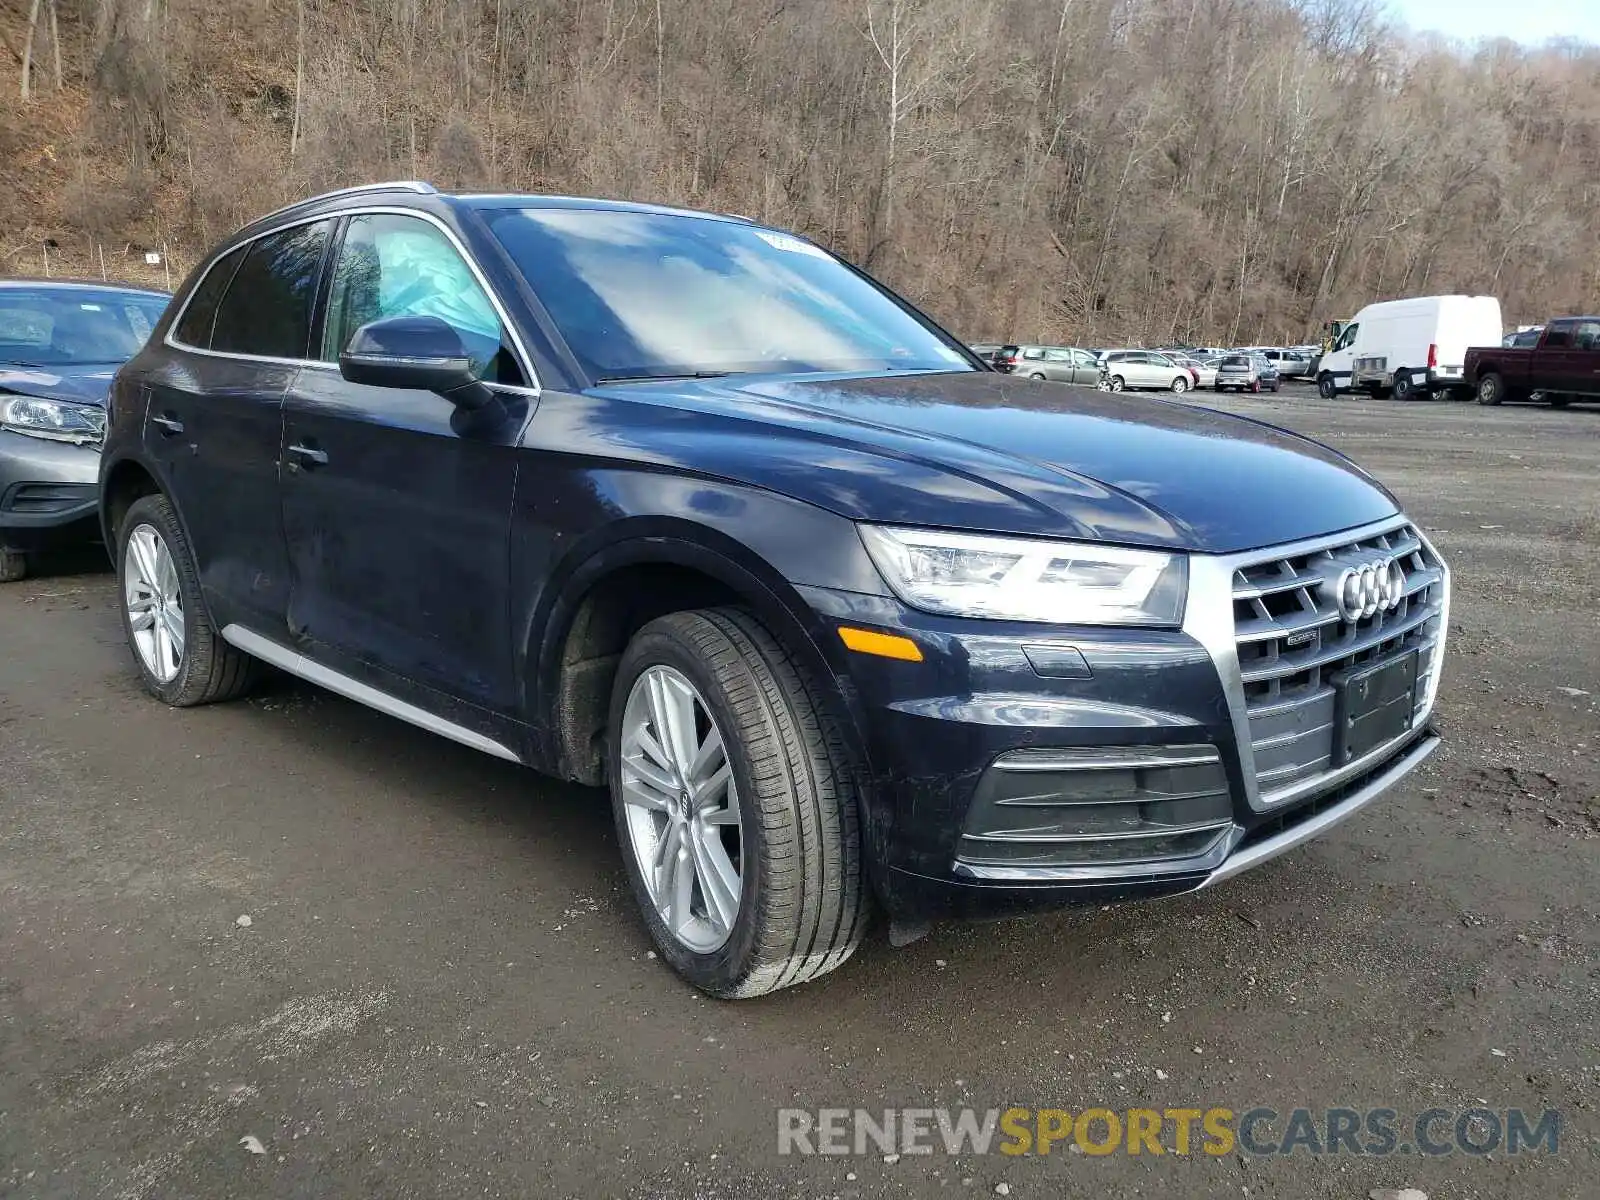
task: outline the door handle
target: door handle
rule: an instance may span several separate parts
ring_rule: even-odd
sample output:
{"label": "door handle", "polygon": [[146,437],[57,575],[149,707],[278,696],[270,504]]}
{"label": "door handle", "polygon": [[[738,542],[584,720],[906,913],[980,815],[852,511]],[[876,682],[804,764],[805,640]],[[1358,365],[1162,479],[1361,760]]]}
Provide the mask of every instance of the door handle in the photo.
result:
{"label": "door handle", "polygon": [[151,423],[160,427],[164,436],[174,436],[180,434],[184,431],[184,423],[169,415],[150,417]]}
{"label": "door handle", "polygon": [[327,453],[313,446],[298,443],[287,447],[287,453],[294,459],[299,461],[289,463],[290,469],[297,469],[301,466],[310,467],[325,465],[329,460]]}

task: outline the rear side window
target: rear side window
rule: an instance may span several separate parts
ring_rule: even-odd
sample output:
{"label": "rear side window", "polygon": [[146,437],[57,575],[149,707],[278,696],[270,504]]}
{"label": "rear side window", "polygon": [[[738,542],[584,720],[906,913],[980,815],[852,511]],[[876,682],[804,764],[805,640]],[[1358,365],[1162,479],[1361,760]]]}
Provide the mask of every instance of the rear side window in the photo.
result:
{"label": "rear side window", "polygon": [[319,221],[266,236],[252,243],[218,308],[210,348],[217,351],[273,358],[305,359],[317,276],[332,221]]}
{"label": "rear side window", "polygon": [[174,332],[176,340],[187,345],[203,349],[209,349],[218,306],[248,248],[240,247],[227,254],[213,264],[194,291]]}
{"label": "rear side window", "polygon": [[1574,343],[1578,349],[1589,350],[1595,350],[1600,349],[1600,321],[1584,321],[1577,326]]}

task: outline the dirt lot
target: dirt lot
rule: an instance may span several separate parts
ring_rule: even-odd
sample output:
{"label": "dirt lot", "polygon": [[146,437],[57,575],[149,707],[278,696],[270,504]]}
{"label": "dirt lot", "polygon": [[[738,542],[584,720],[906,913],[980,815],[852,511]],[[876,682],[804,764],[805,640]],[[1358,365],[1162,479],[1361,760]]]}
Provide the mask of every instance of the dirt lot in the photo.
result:
{"label": "dirt lot", "polygon": [[[1011,1196],[1367,1197],[1371,1188],[1419,1187],[1432,1198],[1593,1196],[1600,1163],[1600,939],[1593,912],[1600,889],[1600,621],[1600,411],[1320,400],[1300,393],[1224,405],[1323,436],[1388,480],[1454,564],[1457,582],[1441,714],[1447,746],[1408,784],[1330,836],[1222,887],[1178,900],[986,926],[949,927],[900,952],[878,939],[822,983],[739,1006],[701,1000],[652,958],[627,896],[602,795],[550,783],[307,687],[283,681],[247,703],[176,713],[142,696],[122,645],[110,577],[91,559],[0,592],[0,1196],[703,1197],[993,1195],[1003,1183]],[[1558,1157],[1082,1157],[780,1158],[777,1106],[1208,1106],[1560,1109],[1565,1114]]]}

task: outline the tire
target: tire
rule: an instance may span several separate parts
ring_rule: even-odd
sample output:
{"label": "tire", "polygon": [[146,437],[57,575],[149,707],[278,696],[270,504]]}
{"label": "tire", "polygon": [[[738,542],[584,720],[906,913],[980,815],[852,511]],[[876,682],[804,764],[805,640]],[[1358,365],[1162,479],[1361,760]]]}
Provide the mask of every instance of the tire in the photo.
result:
{"label": "tire", "polygon": [[[689,982],[715,997],[749,998],[816,978],[840,966],[858,946],[872,910],[861,858],[857,777],[851,757],[800,669],[769,631],[745,609],[715,609],[672,614],[649,623],[636,635],[622,656],[612,697],[608,759],[613,811],[628,878],[652,938],[665,960]],[[686,787],[674,798],[643,777],[641,769],[662,775],[675,769],[644,748],[660,720],[649,695],[652,678],[693,692],[685,711],[694,714],[693,745],[701,747],[702,727],[720,735],[729,786],[721,795],[736,819],[708,825]],[[663,847],[679,846],[678,865],[695,867],[678,932],[658,906],[644,872]],[[738,906],[731,920],[715,921],[699,864],[720,845],[724,864],[732,864],[725,829],[737,829]],[[679,806],[669,809],[625,799],[653,794]],[[671,841],[674,826],[695,844]]]}
{"label": "tire", "polygon": [[1487,372],[1478,379],[1476,387],[1476,398],[1478,404],[1486,406],[1499,406],[1506,398],[1506,389],[1503,377],[1496,372]]}
{"label": "tire", "polygon": [[1392,395],[1395,400],[1403,402],[1419,399],[1419,391],[1415,386],[1411,375],[1407,372],[1397,371],[1394,375],[1393,380]]}
{"label": "tire", "polygon": [[1250,386],[1249,389],[1252,394],[1259,394],[1261,390],[1261,384],[1259,380],[1255,380]]}
{"label": "tire", "polygon": [[0,583],[11,583],[23,580],[28,574],[27,556],[22,551],[0,546]]}
{"label": "tire", "polygon": [[1317,387],[1319,396],[1324,399],[1329,400],[1335,399],[1338,394],[1338,386],[1335,377],[1328,373],[1323,373],[1317,377]]}
{"label": "tire", "polygon": [[[204,604],[195,565],[185,536],[168,499],[160,494],[142,497],[129,508],[115,537],[119,604],[125,636],[146,690],[169,705],[185,707],[228,700],[241,696],[254,682],[259,668],[255,660],[224,641],[213,626]],[[152,637],[158,624],[181,630],[181,644],[171,653],[171,634],[167,634],[168,652],[162,653],[159,639],[149,660],[136,635],[131,604],[135,595],[154,594],[140,583],[141,563],[155,543],[148,539],[154,537],[168,554],[172,586],[164,589],[167,602],[160,612],[155,601],[150,608]],[[130,551],[130,542],[140,534],[141,549]],[[178,599],[176,618],[171,617],[173,598]],[[157,671],[155,663],[165,664],[172,672]]]}
{"label": "tire", "polygon": [[1029,378],[1036,381],[1046,381],[1046,377],[1043,373],[1033,372],[1035,373],[1030,373]]}
{"label": "tire", "polygon": [[1124,378],[1118,375],[1110,377],[1109,390],[1115,393],[1120,393],[1126,391],[1126,384]]}
{"label": "tire", "polygon": [[1566,408],[1571,402],[1571,397],[1563,393],[1548,393],[1547,400],[1551,408]]}
{"label": "tire", "polygon": [[1171,393],[1179,395],[1186,393],[1189,389],[1190,385],[1189,380],[1185,377],[1179,376],[1174,378],[1170,386]]}

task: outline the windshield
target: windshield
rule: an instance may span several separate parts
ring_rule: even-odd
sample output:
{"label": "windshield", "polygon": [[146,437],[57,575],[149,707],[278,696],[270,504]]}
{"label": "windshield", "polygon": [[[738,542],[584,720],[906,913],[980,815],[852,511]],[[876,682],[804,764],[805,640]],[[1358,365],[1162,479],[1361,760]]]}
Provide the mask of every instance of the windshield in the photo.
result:
{"label": "windshield", "polygon": [[165,297],[116,290],[42,286],[0,288],[0,363],[38,367],[122,363],[139,351],[167,305]]}
{"label": "windshield", "polygon": [[507,209],[484,211],[490,227],[537,294],[585,371],[601,381],[757,372],[797,373],[868,370],[974,370],[968,357],[866,279],[804,239],[741,223],[677,215],[606,210]]}

